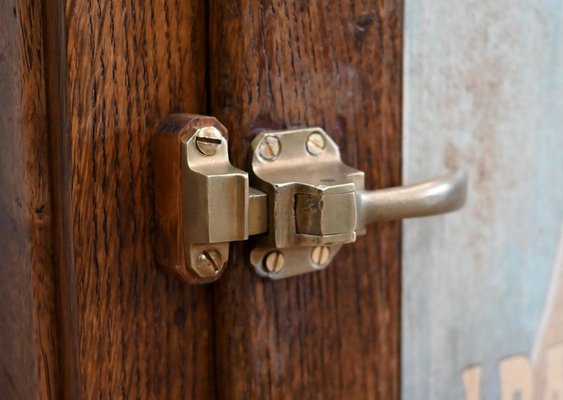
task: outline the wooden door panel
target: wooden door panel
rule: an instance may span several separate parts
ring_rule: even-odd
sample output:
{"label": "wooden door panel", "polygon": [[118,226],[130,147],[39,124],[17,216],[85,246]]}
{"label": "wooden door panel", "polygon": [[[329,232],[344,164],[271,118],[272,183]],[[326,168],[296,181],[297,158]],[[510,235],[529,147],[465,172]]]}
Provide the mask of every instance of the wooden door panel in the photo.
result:
{"label": "wooden door panel", "polygon": [[56,398],[59,393],[56,386],[58,370],[56,354],[56,332],[53,267],[51,253],[52,238],[51,234],[52,208],[50,198],[46,122],[42,28],[42,4],[25,0],[0,1],[0,223],[0,397],[8,399]]}
{"label": "wooden door panel", "polygon": [[217,283],[205,286],[184,285],[157,269],[154,257],[154,221],[151,136],[159,123],[171,112],[212,114],[229,127],[233,163],[244,168],[250,141],[257,130],[319,124],[339,142],[345,162],[366,171],[367,184],[374,188],[400,184],[400,142],[402,2],[398,0],[331,2],[320,5],[303,2],[197,1],[152,0],[116,2],[108,0],[60,0],[49,2],[14,0],[1,4],[0,70],[3,78],[0,102],[8,112],[0,118],[3,157],[0,162],[0,283],[3,298],[0,308],[0,387],[7,398],[384,398],[399,397],[400,229],[396,222],[371,227],[367,236],[346,247],[327,271],[277,282],[258,278],[250,268],[247,244],[234,245],[230,267]]}
{"label": "wooden door panel", "polygon": [[[211,113],[229,128],[232,159],[236,166],[244,168],[249,143],[257,130],[305,125],[323,127],[340,144],[345,162],[366,171],[367,185],[373,188],[400,184],[401,158],[401,102],[402,2],[396,0],[332,2],[240,1],[229,2],[213,1],[210,12]],[[400,276],[400,226],[396,222],[370,227],[367,236],[344,248],[330,267],[322,272],[275,282],[259,278],[250,270],[247,244],[238,246],[228,269],[214,287],[216,337],[217,389],[220,398],[399,398]]]}
{"label": "wooden door panel", "polygon": [[95,1],[62,1],[47,10],[49,73],[49,97],[56,200],[59,206],[57,262],[60,266],[61,334],[65,394],[71,398],[207,398],[213,397],[213,364],[212,295],[208,286],[186,286],[158,270],[154,260],[151,135],[158,124],[168,113],[187,110],[204,112],[206,87],[205,70],[205,4],[201,1],[175,1],[161,0],[133,2]]}
{"label": "wooden door panel", "polygon": [[[563,398],[563,48],[563,9],[560,2],[462,2],[411,0],[407,7],[406,18],[405,103],[406,139],[404,143],[404,173],[407,181],[415,181],[449,167],[466,169],[470,179],[467,205],[459,212],[443,217],[407,221],[404,226],[403,381],[403,395],[409,399],[554,399]],[[436,79],[436,70],[444,79]]]}

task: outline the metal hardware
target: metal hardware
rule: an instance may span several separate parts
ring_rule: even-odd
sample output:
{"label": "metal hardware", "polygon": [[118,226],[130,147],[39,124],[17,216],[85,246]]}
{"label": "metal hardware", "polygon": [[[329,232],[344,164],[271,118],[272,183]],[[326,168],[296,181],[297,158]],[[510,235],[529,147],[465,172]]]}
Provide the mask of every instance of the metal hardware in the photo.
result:
{"label": "metal hardware", "polygon": [[196,130],[196,143],[197,147],[201,153],[207,156],[212,156],[215,154],[218,147],[222,142],[222,136],[218,129],[213,126],[201,128]]}
{"label": "metal hardware", "polygon": [[266,255],[264,259],[264,266],[268,273],[278,273],[284,268],[285,264],[285,258],[282,252],[278,250],[274,250]]}
{"label": "metal hardware", "polygon": [[261,141],[259,151],[260,156],[264,159],[269,161],[273,161],[278,158],[281,151],[281,145],[279,139],[274,135],[268,135]]}
{"label": "metal hardware", "polygon": [[209,249],[202,252],[197,259],[197,263],[194,268],[195,272],[200,276],[204,278],[211,278],[216,276],[220,272],[223,265],[221,254],[217,250],[213,249]]}
{"label": "metal hardware", "polygon": [[314,248],[313,249],[311,253],[311,258],[313,265],[317,267],[317,268],[321,268],[325,265],[326,265],[330,257],[330,248],[327,246],[318,246]]}
{"label": "metal hardware", "polygon": [[[187,256],[188,266],[203,278],[213,278],[220,273],[229,257],[229,242],[248,239],[249,187],[247,173],[234,167],[228,162],[227,143],[218,130],[212,127],[206,127],[202,129],[195,129],[182,140],[181,144],[184,245]],[[215,141],[200,141],[201,137]]]}
{"label": "metal hardware", "polygon": [[324,137],[321,133],[317,132],[313,132],[308,136],[306,144],[306,148],[309,153],[314,156],[318,155],[324,151],[326,144]]}
{"label": "metal hardware", "polygon": [[430,216],[454,211],[462,207],[465,203],[467,186],[467,178],[465,172],[457,170],[440,177],[416,184],[373,191],[361,191],[357,193],[358,211],[358,230],[362,230],[366,224],[379,221],[394,220],[409,218]]}
{"label": "metal hardware", "polygon": [[248,239],[249,235],[254,235],[250,261],[259,275],[275,279],[280,279],[325,268],[338,252],[342,245],[355,241],[356,236],[366,233],[366,225],[372,222],[433,215],[454,211],[463,206],[466,197],[467,177],[463,171],[455,171],[438,178],[413,185],[370,191],[364,190],[364,173],[343,163],[336,143],[320,128],[308,128],[280,131],[262,132],[252,141],[249,174],[232,166],[228,161],[227,143],[219,130],[210,125],[191,129],[181,140],[182,207],[184,233],[183,238],[187,266],[205,281],[214,280],[220,275],[229,256],[229,242]]}
{"label": "metal hardware", "polygon": [[[355,241],[356,235],[365,233],[366,224],[378,221],[433,215],[456,210],[463,205],[466,195],[466,175],[460,171],[451,173],[437,179],[415,185],[372,191],[364,191],[364,173],[346,165],[341,161],[338,145],[320,128],[301,129],[260,133],[252,143],[253,155],[250,162],[250,185],[264,192],[268,199],[267,215],[262,216],[269,221],[267,233],[257,236],[251,255],[251,261],[257,273],[274,279],[278,279],[313,271],[326,267],[343,244]],[[285,268],[274,273],[263,265],[262,259],[276,249],[282,249],[285,256]],[[266,141],[273,137],[278,139],[281,150],[273,162],[265,159],[262,154]]]}
{"label": "metal hardware", "polygon": [[[251,252],[251,261],[257,273],[275,279],[279,279],[315,270],[327,265],[342,244],[355,241],[356,235],[356,200],[355,193],[358,188],[363,190],[363,173],[341,163],[338,146],[320,128],[307,128],[303,129],[262,133],[255,138],[251,145],[253,155],[250,161],[250,175],[251,185],[265,193],[268,198],[268,213],[265,217],[268,221],[268,231],[255,239],[255,246]],[[263,267],[261,259],[275,249],[284,249],[286,267],[280,272],[273,274]],[[260,151],[269,137],[275,137],[279,140],[282,150],[274,163],[263,159]],[[330,249],[328,260],[323,264],[314,262],[311,256],[313,249],[318,246],[326,246]]]}

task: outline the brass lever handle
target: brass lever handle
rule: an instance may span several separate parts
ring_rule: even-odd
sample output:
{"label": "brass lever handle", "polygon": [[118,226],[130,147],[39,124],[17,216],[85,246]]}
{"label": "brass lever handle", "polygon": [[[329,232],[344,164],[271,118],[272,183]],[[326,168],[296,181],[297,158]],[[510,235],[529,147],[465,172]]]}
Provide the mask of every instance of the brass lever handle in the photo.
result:
{"label": "brass lever handle", "polygon": [[[365,226],[372,222],[433,215],[453,211],[464,205],[467,188],[467,177],[463,171],[455,171],[438,178],[413,185],[370,191],[365,190],[364,173],[344,164],[341,159],[338,145],[320,128],[302,128],[292,130],[261,132],[252,143],[253,155],[250,164],[250,185],[264,193],[268,199],[265,218],[269,221],[268,229],[254,241],[255,245],[251,253],[251,261],[259,275],[275,279],[280,279],[325,268],[343,244],[355,241],[356,237],[366,233]],[[268,152],[270,144],[275,144],[276,156],[270,158]]]}
{"label": "brass lever handle", "polygon": [[360,191],[356,193],[356,197],[358,217],[356,231],[362,230],[366,224],[379,221],[395,220],[407,218],[429,216],[451,212],[460,208],[465,204],[467,189],[467,174],[461,170],[456,170],[440,177],[415,184],[371,191]]}

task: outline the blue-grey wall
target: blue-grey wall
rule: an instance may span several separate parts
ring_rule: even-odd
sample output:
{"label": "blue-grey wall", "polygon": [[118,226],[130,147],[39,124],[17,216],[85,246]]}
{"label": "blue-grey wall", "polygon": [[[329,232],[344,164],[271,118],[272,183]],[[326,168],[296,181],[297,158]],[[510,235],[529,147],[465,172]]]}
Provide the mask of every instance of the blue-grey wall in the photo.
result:
{"label": "blue-grey wall", "polygon": [[[480,399],[499,399],[501,394],[499,366],[502,360],[515,355],[531,358],[534,344],[541,340],[540,324],[547,307],[548,293],[553,276],[563,223],[563,1],[406,0],[404,87],[404,181],[408,183],[437,175],[450,167],[466,168],[470,178],[468,203],[463,211],[446,216],[407,221],[404,225],[403,266],[403,399],[464,399],[465,393],[462,378],[463,371],[474,365],[481,369]],[[538,398],[542,383],[536,381],[534,398]]]}

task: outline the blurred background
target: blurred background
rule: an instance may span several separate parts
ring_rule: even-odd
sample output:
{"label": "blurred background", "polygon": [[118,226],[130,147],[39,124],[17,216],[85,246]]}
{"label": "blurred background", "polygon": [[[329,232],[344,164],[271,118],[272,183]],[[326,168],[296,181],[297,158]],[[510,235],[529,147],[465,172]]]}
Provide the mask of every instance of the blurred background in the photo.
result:
{"label": "blurred background", "polygon": [[405,5],[404,112],[403,177],[407,183],[437,175],[450,167],[463,167],[470,177],[468,205],[460,212],[439,217],[405,221],[404,226],[403,258],[402,387],[404,399],[494,399],[563,398],[563,103],[563,2],[554,0],[487,1],[407,0]]}

